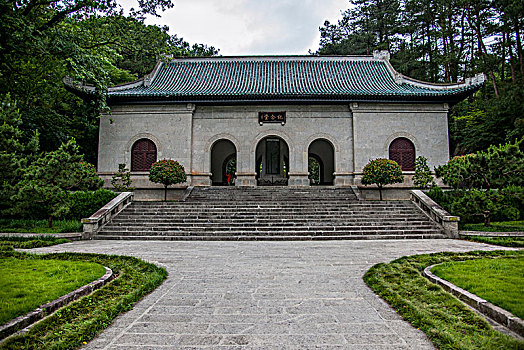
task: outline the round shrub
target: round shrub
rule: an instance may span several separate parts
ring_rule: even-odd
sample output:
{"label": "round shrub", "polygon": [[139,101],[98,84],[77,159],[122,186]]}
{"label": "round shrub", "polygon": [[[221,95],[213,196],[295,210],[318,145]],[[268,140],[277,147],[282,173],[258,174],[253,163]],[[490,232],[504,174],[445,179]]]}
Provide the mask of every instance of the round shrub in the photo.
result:
{"label": "round shrub", "polygon": [[185,182],[187,178],[184,167],[176,161],[172,160],[164,159],[153,163],[150,169],[149,178],[151,182],[163,184],[165,189],[164,200],[168,199],[167,198],[167,187],[171,185]]}
{"label": "round shrub", "polygon": [[100,189],[96,191],[81,191],[71,192],[68,196],[68,200],[71,204],[71,209],[67,217],[70,219],[80,219],[89,217],[110,201],[115,198],[118,194],[106,189]]}
{"label": "round shrub", "polygon": [[382,200],[382,186],[395,183],[402,183],[404,179],[401,168],[395,161],[387,159],[379,158],[378,159],[372,160],[364,167],[363,171],[362,184],[367,185],[376,184],[378,187],[380,196],[380,200]]}

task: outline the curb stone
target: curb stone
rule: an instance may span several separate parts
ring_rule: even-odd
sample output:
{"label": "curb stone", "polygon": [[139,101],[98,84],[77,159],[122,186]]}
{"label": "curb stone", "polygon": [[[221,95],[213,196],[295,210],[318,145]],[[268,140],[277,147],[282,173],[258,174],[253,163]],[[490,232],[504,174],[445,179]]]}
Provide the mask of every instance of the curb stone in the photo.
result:
{"label": "curb stone", "polygon": [[23,316],[20,316],[10,321],[3,325],[0,325],[0,341],[15,333],[20,330],[29,326],[49,315],[58,309],[102,287],[115,278],[112,270],[105,266],[106,273],[102,277],[79,288],[55,300],[45,304]]}
{"label": "curb stone", "polygon": [[479,236],[484,237],[524,237],[524,232],[519,231],[509,232],[497,232],[475,231],[462,231],[462,229],[459,233],[460,236],[463,237]]}
{"label": "curb stone", "polygon": [[524,336],[524,321],[518,317],[499,307],[490,303],[474,294],[467,291],[433,274],[431,270],[433,267],[441,264],[436,264],[426,267],[423,272],[423,275],[430,280],[430,281],[439,285],[465,303],[479,311],[481,313],[485,315],[521,336]]}
{"label": "curb stone", "polygon": [[33,238],[48,237],[61,238],[68,239],[72,241],[82,240],[82,233],[80,232],[75,232],[71,233],[0,233],[0,237],[29,237]]}

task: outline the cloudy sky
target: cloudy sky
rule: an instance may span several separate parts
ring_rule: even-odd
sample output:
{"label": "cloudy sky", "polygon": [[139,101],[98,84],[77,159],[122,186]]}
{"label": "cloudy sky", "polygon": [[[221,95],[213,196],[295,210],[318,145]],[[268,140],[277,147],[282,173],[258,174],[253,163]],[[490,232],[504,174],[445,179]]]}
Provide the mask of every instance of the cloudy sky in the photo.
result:
{"label": "cloudy sky", "polygon": [[[322,26],[326,19],[335,22],[341,17],[341,11],[348,9],[348,0],[174,0],[175,6],[161,14],[161,18],[150,17],[145,22],[149,24],[169,25],[171,33],[183,38],[191,44],[198,43],[210,45],[220,49],[220,55],[298,54],[307,54],[309,50],[315,51],[318,47],[320,37],[318,27]],[[118,0],[124,8],[137,7],[136,0]]]}

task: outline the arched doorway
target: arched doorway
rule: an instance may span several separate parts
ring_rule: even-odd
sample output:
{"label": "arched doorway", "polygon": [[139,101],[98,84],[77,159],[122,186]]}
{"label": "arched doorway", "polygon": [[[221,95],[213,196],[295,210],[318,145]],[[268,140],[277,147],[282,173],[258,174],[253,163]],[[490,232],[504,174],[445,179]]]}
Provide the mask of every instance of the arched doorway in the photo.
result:
{"label": "arched doorway", "polygon": [[211,149],[211,177],[212,185],[224,186],[225,185],[234,185],[236,169],[236,147],[230,140],[221,139],[214,143]]}
{"label": "arched doorway", "polygon": [[257,175],[257,184],[261,186],[276,185],[287,185],[289,174],[289,149],[287,143],[279,137],[275,136],[271,136],[263,139],[257,144],[256,151],[256,162],[255,166]]}
{"label": "arched doorway", "polygon": [[308,170],[311,184],[328,185],[333,185],[335,168],[334,157],[334,149],[331,143],[324,139],[317,139],[310,144],[308,150]]}

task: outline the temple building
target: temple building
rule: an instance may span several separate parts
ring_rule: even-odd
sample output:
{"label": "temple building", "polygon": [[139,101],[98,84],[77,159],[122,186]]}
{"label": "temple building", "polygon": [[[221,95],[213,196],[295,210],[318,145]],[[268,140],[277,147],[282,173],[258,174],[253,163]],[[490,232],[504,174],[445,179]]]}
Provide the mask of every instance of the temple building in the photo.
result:
{"label": "temple building", "polygon": [[[250,186],[275,185],[308,186],[316,184],[340,186],[359,185],[363,167],[372,159],[389,158],[398,162],[407,176],[413,173],[415,157],[421,155],[427,158],[430,167],[446,163],[449,159],[448,112],[450,107],[478,90],[484,81],[482,74],[458,84],[435,84],[414,80],[396,72],[389,62],[389,53],[382,51],[370,56],[273,56],[177,58],[159,62],[149,75],[137,81],[109,88],[107,97],[112,113],[100,119],[98,170],[107,184],[122,162],[130,168],[136,188],[156,188],[148,179],[148,170],[154,161],[165,158],[177,160],[185,167],[188,177],[186,185],[199,186],[223,185]],[[92,93],[92,88],[69,83],[69,88],[80,95]]]}

